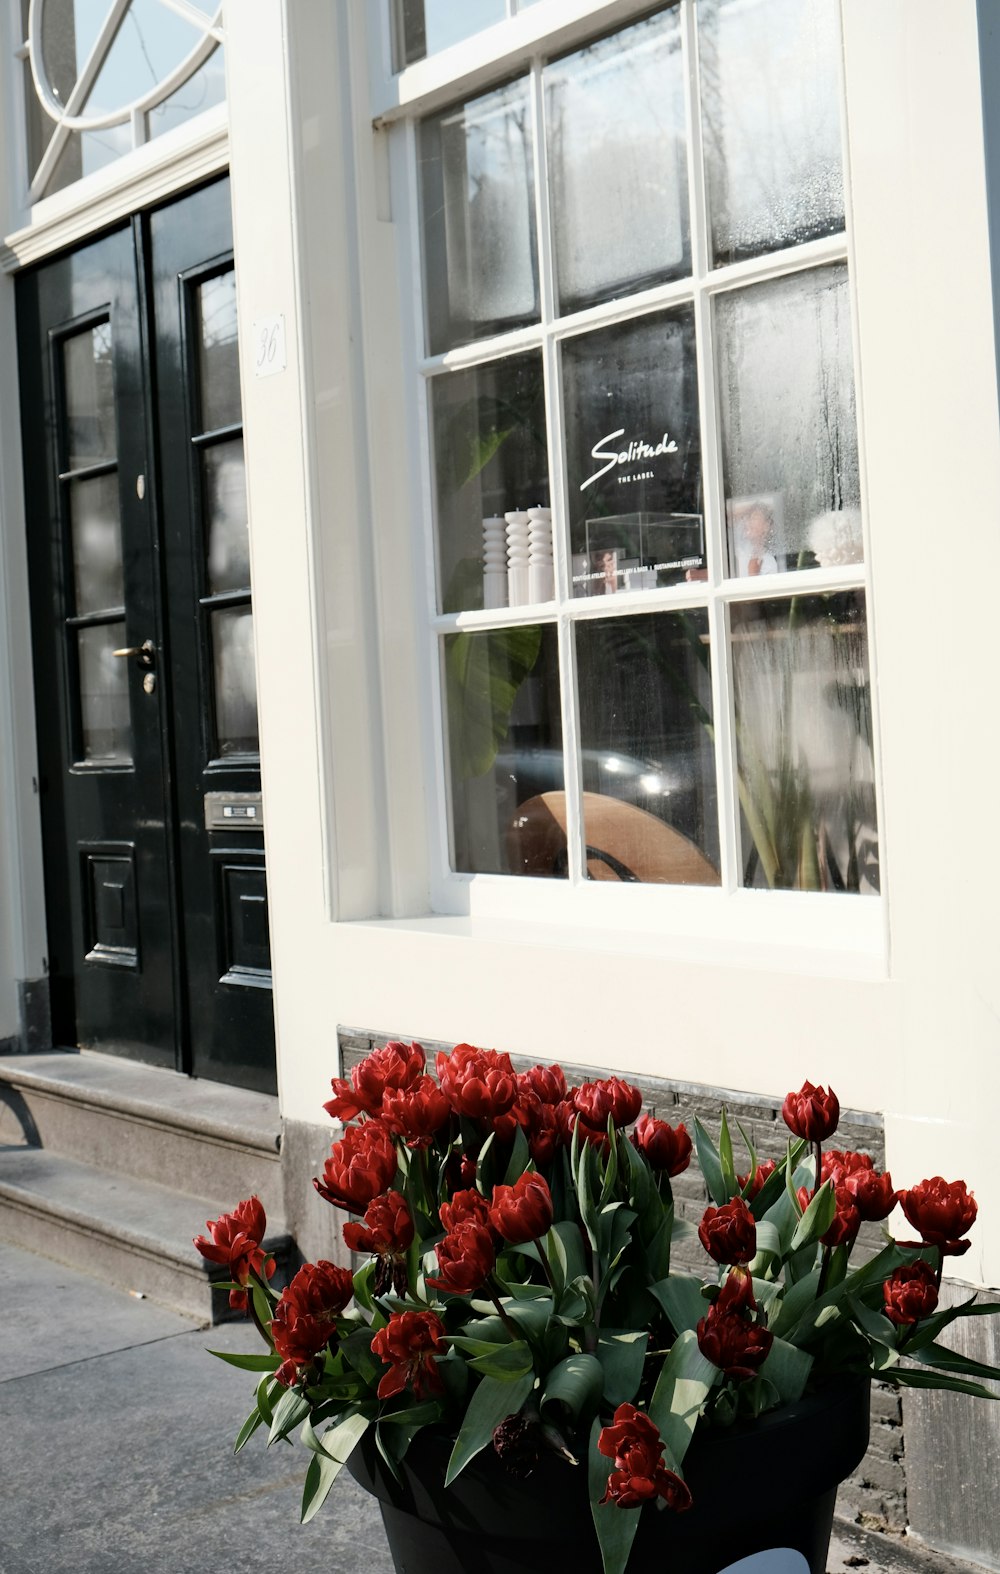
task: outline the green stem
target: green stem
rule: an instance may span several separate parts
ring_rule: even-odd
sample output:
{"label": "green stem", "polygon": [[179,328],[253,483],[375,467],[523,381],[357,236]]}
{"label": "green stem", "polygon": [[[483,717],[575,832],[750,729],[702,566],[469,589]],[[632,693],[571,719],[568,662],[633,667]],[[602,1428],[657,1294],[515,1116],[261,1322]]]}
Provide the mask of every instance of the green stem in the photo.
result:
{"label": "green stem", "polygon": [[504,1325],[514,1341],[520,1341],[521,1334],[507,1313],[502,1305],[495,1285],[491,1278],[485,1282],[484,1287],[489,1298],[494,1305]]}
{"label": "green stem", "polygon": [[539,1256],[545,1275],[554,1295],[558,1294],[557,1286],[553,1274],[548,1256],[540,1238],[534,1243],[538,1252]]}

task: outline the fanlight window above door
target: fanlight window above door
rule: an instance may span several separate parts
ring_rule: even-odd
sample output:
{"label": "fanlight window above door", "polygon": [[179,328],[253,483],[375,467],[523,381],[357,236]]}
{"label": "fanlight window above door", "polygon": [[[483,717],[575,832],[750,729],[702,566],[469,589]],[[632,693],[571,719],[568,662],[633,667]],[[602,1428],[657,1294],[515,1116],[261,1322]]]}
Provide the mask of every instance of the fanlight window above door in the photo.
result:
{"label": "fanlight window above door", "polygon": [[29,203],[42,199],[225,100],[222,5],[218,0],[22,0],[23,43],[19,52],[25,71]]}

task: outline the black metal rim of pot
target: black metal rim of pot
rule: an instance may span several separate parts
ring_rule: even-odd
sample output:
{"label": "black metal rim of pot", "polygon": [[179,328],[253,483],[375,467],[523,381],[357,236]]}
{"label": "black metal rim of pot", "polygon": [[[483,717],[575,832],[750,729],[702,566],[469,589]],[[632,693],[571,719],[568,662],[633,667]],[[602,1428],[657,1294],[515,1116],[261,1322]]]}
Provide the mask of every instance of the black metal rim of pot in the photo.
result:
{"label": "black metal rim of pot", "polygon": [[[852,1473],[866,1452],[869,1430],[870,1380],[850,1377],[750,1422],[698,1436],[687,1454],[685,1472],[694,1506],[682,1516],[650,1506],[643,1510],[628,1567],[630,1574],[655,1568],[659,1574],[718,1574],[752,1553],[785,1547],[801,1552],[812,1574],[824,1574],[838,1484]],[[397,1574],[551,1574],[555,1563],[571,1565],[575,1574],[601,1574],[601,1558],[587,1495],[587,1465],[575,1468],[547,1453],[527,1480],[511,1477],[491,1449],[484,1450],[447,1490],[442,1483],[453,1440],[441,1429],[430,1428],[416,1436],[401,1467],[402,1484],[394,1480],[381,1460],[371,1428],[347,1463],[357,1482],[378,1498]]]}

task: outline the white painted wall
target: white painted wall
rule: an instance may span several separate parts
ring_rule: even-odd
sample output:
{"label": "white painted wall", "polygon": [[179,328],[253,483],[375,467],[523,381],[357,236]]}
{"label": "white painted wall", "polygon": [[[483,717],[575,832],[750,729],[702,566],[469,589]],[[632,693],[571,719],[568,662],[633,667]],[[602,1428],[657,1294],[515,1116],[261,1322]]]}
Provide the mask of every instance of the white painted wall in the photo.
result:
{"label": "white painted wall", "polygon": [[[496,1045],[514,1051],[779,1094],[809,1078],[835,1084],[844,1104],[886,1112],[891,1167],[898,1185],[938,1172],[969,1179],[983,1211],[963,1277],[1000,1284],[1000,1171],[986,1137],[998,1106],[997,834],[995,609],[1000,582],[1000,446],[974,0],[843,0],[863,419],[874,589],[873,645],[881,735],[886,930],[832,947],[803,905],[800,945],[761,941],[758,908],[744,903],[719,941],[656,924],[652,908],[600,928],[541,921],[539,908],[517,917],[427,918],[426,700],[414,562],[413,429],[399,375],[399,324],[412,279],[396,262],[397,194],[368,119],[359,8],[317,0],[241,0],[228,19],[231,144],[241,315],[248,356],[253,318],[284,311],[292,347],[285,376],[244,382],[281,1096],[287,1116],[315,1121],[335,1063],[336,1024]],[[685,893],[698,931],[707,925],[697,893]]]}

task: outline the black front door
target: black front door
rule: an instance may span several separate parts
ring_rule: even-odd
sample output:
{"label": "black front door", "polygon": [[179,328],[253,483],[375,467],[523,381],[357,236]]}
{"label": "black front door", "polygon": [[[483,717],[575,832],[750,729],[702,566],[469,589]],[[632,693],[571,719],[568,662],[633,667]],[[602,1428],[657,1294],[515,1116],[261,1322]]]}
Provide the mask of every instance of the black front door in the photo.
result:
{"label": "black front door", "polygon": [[54,1038],[268,1091],[276,1086],[233,265],[228,183],[221,180],[18,279],[19,356]]}

